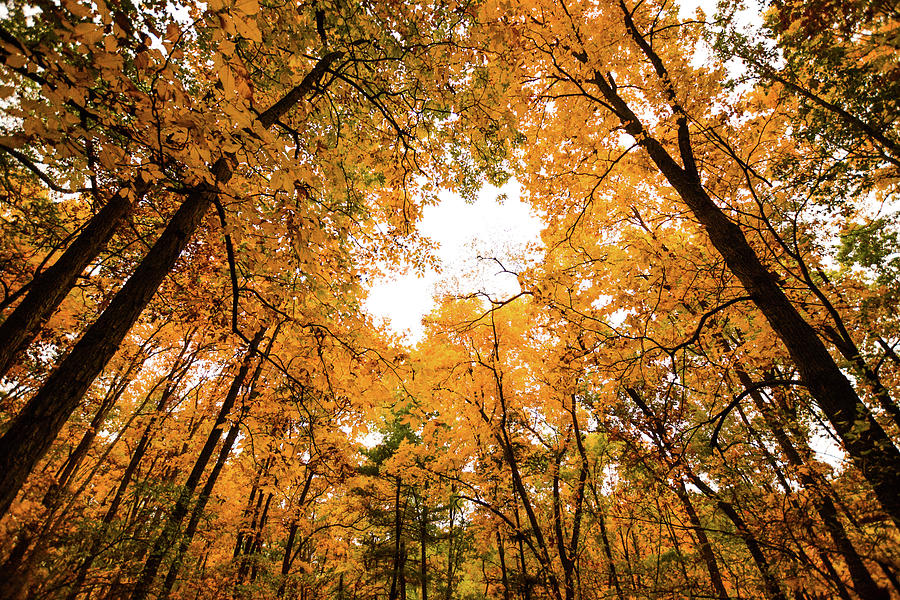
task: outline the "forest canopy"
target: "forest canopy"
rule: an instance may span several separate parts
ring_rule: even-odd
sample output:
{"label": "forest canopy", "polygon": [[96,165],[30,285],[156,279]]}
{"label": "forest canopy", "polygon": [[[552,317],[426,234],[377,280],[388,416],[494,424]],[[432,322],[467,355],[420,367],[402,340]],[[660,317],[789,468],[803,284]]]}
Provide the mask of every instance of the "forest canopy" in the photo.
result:
{"label": "forest canopy", "polygon": [[[8,0],[0,15],[0,599],[76,599],[529,600],[730,598],[879,600],[900,597],[900,20],[895,4],[878,0],[724,0],[709,14],[665,0],[208,0]],[[472,199],[482,186],[514,180],[544,225],[537,257],[498,266],[519,282],[516,294],[442,294],[418,344],[405,343],[364,309],[371,282],[387,271],[433,265],[433,247],[417,228],[424,209],[447,191]]]}

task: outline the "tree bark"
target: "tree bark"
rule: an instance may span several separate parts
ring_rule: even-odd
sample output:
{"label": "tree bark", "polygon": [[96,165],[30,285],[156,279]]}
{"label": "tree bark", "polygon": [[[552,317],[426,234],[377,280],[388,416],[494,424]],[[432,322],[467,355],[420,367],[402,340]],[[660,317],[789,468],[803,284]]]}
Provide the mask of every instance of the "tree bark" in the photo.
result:
{"label": "tree bark", "polygon": [[729,596],[725,588],[719,566],[708,537],[704,529],[683,482],[679,480],[677,486],[673,488],[688,515],[689,520],[694,531],[697,536],[697,545],[701,556],[707,568],[715,594],[720,600],[729,600]]}
{"label": "tree bark", "polygon": [[166,555],[176,539],[183,520],[187,516],[191,500],[208,463],[220,438],[228,416],[243,386],[251,363],[265,330],[260,328],[250,344],[218,414],[217,418],[179,496],[171,513],[163,527],[162,531],[156,539],[140,576],[131,595],[131,600],[143,600],[148,597],[158,571]]}
{"label": "tree bark", "polygon": [[173,560],[163,584],[161,598],[167,598],[173,587],[178,575],[185,555],[193,539],[203,513],[211,496],[219,475],[225,464],[240,430],[240,421],[246,411],[242,411],[241,416],[232,424],[219,452],[216,462],[195,504]]}
{"label": "tree bark", "polygon": [[[12,423],[0,440],[0,519],[6,513],[31,471],[49,449],[62,427],[92,383],[115,353],[125,336],[138,319],[175,263],[215,199],[218,192],[217,186],[229,182],[233,170],[225,158],[220,158],[210,167],[214,185],[204,183],[191,190],[157,241],[107,308],[88,329],[79,341]],[[269,128],[308,93],[312,91],[333,62],[344,55],[340,52],[331,52],[322,57],[300,83],[278,102],[257,118],[265,128]]]}
{"label": "tree bark", "polygon": [[388,600],[397,600],[399,592],[398,587],[401,583],[402,575],[401,571],[402,567],[401,553],[402,551],[402,531],[401,508],[400,497],[401,499],[401,480],[399,476],[395,476],[395,500],[394,523],[394,551],[391,582],[388,598]]}
{"label": "tree bark", "polygon": [[35,465],[47,451],[89,387],[118,349],[122,341],[171,269],[210,206],[216,191],[205,185],[189,195],[134,273],[103,312],[18,415],[0,440],[0,516],[4,515]]}
{"label": "tree bark", "polygon": [[132,203],[128,198],[127,191],[123,189],[114,194],[100,211],[94,215],[76,238],[53,265],[36,275],[31,282],[27,294],[0,326],[0,377],[6,374],[13,365],[18,356],[36,336],[40,327],[58,307],[73,287],[77,278],[91,262],[97,258],[120,225],[131,211]]}
{"label": "tree bark", "polygon": [[676,120],[678,147],[683,166],[678,164],[661,143],[653,137],[619,93],[615,83],[597,70],[591,82],[596,85],[608,107],[620,121],[624,130],[637,141],[704,229],[709,240],[724,259],[726,265],[749,293],[753,301],[787,349],[805,385],[827,417],[854,463],[872,487],[883,509],[900,529],[900,496],[896,490],[896,481],[900,480],[900,453],[854,390],[812,327],[800,314],[781,288],[775,275],[765,267],[738,225],[729,219],[705,191],[694,157],[687,116],[677,101],[671,78],[660,58],[637,29],[625,4],[620,0],[620,6],[627,32],[652,65],[663,84]]}
{"label": "tree bark", "polygon": [[747,372],[737,365],[735,371],[741,384],[747,391],[757,409],[770,429],[788,461],[794,467],[802,485],[812,493],[814,505],[839,554],[843,557],[851,577],[855,591],[863,598],[875,600],[888,600],[889,591],[877,585],[852,543],[841,521],[837,510],[828,491],[828,482],[819,481],[805,465],[799,453],[772,414],[770,409]]}

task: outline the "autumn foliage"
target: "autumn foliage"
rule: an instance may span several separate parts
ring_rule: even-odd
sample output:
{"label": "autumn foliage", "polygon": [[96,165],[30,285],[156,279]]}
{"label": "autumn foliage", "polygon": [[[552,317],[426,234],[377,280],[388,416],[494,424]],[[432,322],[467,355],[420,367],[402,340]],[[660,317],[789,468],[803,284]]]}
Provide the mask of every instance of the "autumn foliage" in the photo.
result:
{"label": "autumn foliage", "polygon": [[[898,182],[900,178],[900,14],[890,2],[772,0],[758,12],[726,0],[710,15],[654,0],[303,1],[13,0],[0,10],[0,599],[271,598],[357,600],[563,600],[663,598],[900,599],[900,387]],[[383,271],[431,264],[430,243],[415,230],[423,209],[444,189],[470,197],[483,185],[512,178],[544,223],[540,256],[515,268],[520,293],[502,297],[486,289],[441,297],[412,348],[376,322],[363,308],[368,287]]]}

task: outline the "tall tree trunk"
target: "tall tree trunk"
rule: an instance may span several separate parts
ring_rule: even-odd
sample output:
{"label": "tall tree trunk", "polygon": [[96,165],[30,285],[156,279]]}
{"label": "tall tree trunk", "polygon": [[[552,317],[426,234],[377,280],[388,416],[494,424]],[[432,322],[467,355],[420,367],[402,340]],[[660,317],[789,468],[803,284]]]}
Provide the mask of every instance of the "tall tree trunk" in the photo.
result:
{"label": "tall tree trunk", "polygon": [[555,460],[552,487],[552,507],[554,534],[556,539],[557,551],[563,570],[563,588],[565,600],[574,600],[575,593],[573,572],[575,564],[566,547],[566,538],[562,521],[562,510],[560,494],[560,477],[559,473],[561,466],[561,452],[557,452]]}
{"label": "tall tree trunk", "polygon": [[[503,453],[503,457],[510,472],[513,492],[521,503],[525,511],[535,544],[529,544],[540,566],[542,575],[547,583],[554,600],[563,600],[560,591],[560,586],[553,569],[547,541],[533,506],[527,489],[522,479],[512,442],[507,428],[508,412],[506,399],[504,391],[502,373],[495,368],[491,368],[501,409],[500,422],[499,427],[493,423],[482,407],[478,408],[481,419],[492,428],[494,438]],[[495,357],[499,363],[499,343],[495,336],[494,343]]]}
{"label": "tall tree trunk", "polygon": [[[272,461],[272,457],[267,457],[259,466],[256,472],[249,496],[242,516],[237,535],[233,555],[234,560],[246,553],[245,548],[245,543],[250,534],[255,528],[256,520],[258,515],[260,503],[258,497],[260,482],[267,472]],[[249,528],[245,523],[248,519],[250,522]]]}
{"label": "tall tree trunk", "polygon": [[661,60],[637,28],[625,3],[620,0],[620,7],[627,32],[655,69],[666,90],[677,124],[678,147],[683,166],[678,164],[660,142],[653,137],[627,103],[619,94],[615,83],[600,71],[596,71],[592,80],[609,108],[620,121],[624,130],[633,137],[676,191],[706,232],[707,237],[723,258],[728,268],[748,291],[753,301],[788,350],[804,384],[827,417],[854,463],[872,487],[883,509],[900,529],[900,496],[896,489],[896,481],[900,480],[900,453],[854,390],[812,327],[801,315],[782,290],[775,275],[765,267],[740,228],[718,207],[705,190],[694,158],[687,116],[677,101],[670,76]]}
{"label": "tall tree trunk", "polygon": [[777,441],[789,463],[793,466],[802,485],[812,493],[814,505],[837,550],[847,565],[856,592],[863,598],[875,600],[888,600],[889,591],[877,585],[852,543],[840,519],[837,509],[833,503],[827,482],[818,480],[806,466],[799,453],[774,416],[771,410],[746,371],[736,364],[735,371],[741,384],[745,389]]}
{"label": "tall tree trunk", "polygon": [[[112,499],[101,521],[102,529],[96,535],[87,554],[78,566],[75,580],[65,600],[75,600],[80,592],[87,578],[88,573],[95,559],[100,553],[105,531],[117,516],[119,508],[134,475],[150,444],[152,433],[159,415],[165,413],[178,385],[187,372],[187,367],[192,363],[192,359],[183,359],[196,330],[192,330],[185,340],[181,352],[164,380],[165,384],[155,407],[153,415],[145,427],[120,480]],[[156,390],[154,386],[142,406],[149,400],[149,396]]]}
{"label": "tall tree trunk", "polygon": [[[106,309],[89,328],[36,394],[16,417],[0,440],[0,518],[6,513],[30,473],[49,448],[89,387],[108,362],[172,268],[218,194],[217,186],[229,182],[233,170],[225,158],[220,158],[210,167],[214,185],[204,183],[191,190],[157,241]],[[334,62],[344,55],[340,52],[330,52],[321,58],[301,82],[274,105],[260,115],[257,120],[267,129],[311,91]]]}
{"label": "tall tree trunk", "polygon": [[[277,598],[283,598],[286,590],[287,580],[293,560],[293,548],[298,528],[298,518],[291,523],[281,568],[281,580],[277,594]],[[307,474],[302,491],[298,500],[295,509],[298,510],[304,506],[311,487],[311,484],[315,475],[315,471],[307,464]]]}
{"label": "tall tree trunk", "polygon": [[392,574],[388,600],[397,600],[399,593],[398,587],[402,578],[401,550],[402,546],[402,542],[401,497],[401,480],[399,476],[395,476],[395,500],[394,523],[394,548]]}
{"label": "tall tree trunk", "polygon": [[[41,503],[48,510],[42,514],[38,520],[23,525],[20,529],[15,546],[0,568],[0,598],[12,598],[26,593],[27,584],[31,577],[30,571],[51,542],[48,537],[52,532],[52,525],[57,519],[56,512],[64,502],[71,480],[86,457],[99,429],[105,420],[110,408],[114,405],[133,379],[133,372],[136,365],[142,364],[144,359],[142,347],[121,376],[108,390],[92,420],[79,443],[66,460],[59,472],[55,481],[45,493]],[[36,539],[37,543],[28,560],[24,560],[28,550]]]}
{"label": "tall tree trunk", "polygon": [[421,504],[420,529],[419,531],[420,543],[420,600],[427,600],[428,583],[427,576],[427,556],[426,552],[427,544],[428,509],[424,497],[420,498]]}
{"label": "tall tree trunk", "polygon": [[213,426],[179,495],[174,507],[161,532],[155,541],[139,578],[131,595],[131,600],[143,600],[148,597],[159,569],[166,555],[176,539],[182,522],[187,515],[193,495],[220,438],[228,416],[243,386],[252,361],[265,330],[260,328],[250,344],[223,403]]}
{"label": "tall tree trunk", "polygon": [[[268,493],[252,542],[251,549],[252,554],[259,556],[262,551],[263,537],[263,531],[267,523],[268,517],[268,513],[274,494]],[[259,560],[254,560],[251,567],[249,580],[251,583],[255,581],[259,572]]]}
{"label": "tall tree trunk", "polygon": [[[89,387],[118,349],[122,341],[171,269],[210,206],[216,192],[211,188],[205,187],[190,194],[136,270],[108,306],[13,421],[0,440],[0,516],[4,515],[32,470],[47,451]],[[221,160],[223,172],[229,168]]]}
{"label": "tall tree trunk", "polygon": [[[759,571],[762,578],[766,595],[771,600],[787,600],[758,541],[749,529],[741,516],[733,506],[719,495],[699,477],[691,471],[687,464],[682,462],[681,466],[688,479],[706,495],[713,500],[734,525],[738,535],[743,541]],[[679,460],[673,456],[663,423],[634,388],[626,387],[626,392],[646,417],[650,424],[651,436],[663,457],[673,464],[678,464]]]}
{"label": "tall tree trunk", "polygon": [[277,598],[283,598],[286,591],[287,579],[290,570],[292,554],[298,528],[298,523],[296,520],[291,523],[287,540],[285,546],[285,553],[282,561],[281,574],[281,582],[278,589]]}
{"label": "tall tree trunk", "polygon": [[[499,560],[501,569],[501,580],[503,587],[503,600],[511,600],[509,581],[505,559],[505,550],[500,532],[498,531],[496,534],[498,549]],[[449,588],[449,580],[448,582],[448,590]],[[449,599],[449,591],[447,596]]]}
{"label": "tall tree trunk", "polygon": [[517,496],[514,492],[513,497],[513,508],[516,528],[514,532],[517,545],[520,573],[519,582],[522,598],[524,600],[531,600],[531,596],[533,579],[529,571],[524,550],[524,541],[525,535],[521,525],[521,521],[518,507]]}
{"label": "tall tree trunk", "polygon": [[208,478],[202,489],[198,498],[193,508],[188,522],[164,582],[160,598],[167,598],[175,583],[185,555],[192,541],[206,506],[211,496],[219,475],[225,464],[240,430],[240,424],[247,411],[241,411],[241,415],[237,418],[230,428],[220,449],[218,457]]}
{"label": "tall tree trunk", "polygon": [[[99,212],[93,216],[81,232],[52,266],[37,274],[31,282],[27,294],[0,326],[0,378],[7,373],[19,355],[37,334],[41,326],[62,302],[74,286],[76,279],[92,261],[96,259],[131,210],[132,204],[128,197],[129,190],[122,189],[113,195]],[[141,189],[136,195],[143,195]]]}
{"label": "tall tree trunk", "polygon": [[679,481],[673,489],[683,506],[697,538],[697,544],[699,552],[706,566],[716,596],[721,600],[728,600],[729,596],[725,588],[719,566],[710,542],[683,482]]}

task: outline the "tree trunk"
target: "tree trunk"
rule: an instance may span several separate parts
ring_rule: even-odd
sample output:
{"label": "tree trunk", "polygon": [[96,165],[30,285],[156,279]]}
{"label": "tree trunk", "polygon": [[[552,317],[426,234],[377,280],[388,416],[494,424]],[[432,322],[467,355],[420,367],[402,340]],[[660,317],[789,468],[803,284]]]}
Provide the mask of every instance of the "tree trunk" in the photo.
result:
{"label": "tree trunk", "polygon": [[758,411],[763,417],[790,464],[794,467],[802,485],[812,493],[815,507],[837,550],[847,565],[856,592],[863,598],[875,600],[887,600],[889,596],[888,590],[877,585],[849,538],[829,493],[827,482],[819,481],[805,465],[799,453],[772,414],[770,408],[754,385],[748,373],[737,364],[735,371],[741,384],[747,391]]}
{"label": "tree trunk", "polygon": [[729,219],[710,197],[704,188],[693,154],[687,117],[677,103],[670,77],[659,57],[637,29],[626,6],[620,2],[623,19],[628,33],[653,66],[666,88],[677,123],[678,146],[683,165],[679,165],[660,142],[654,138],[618,92],[616,86],[602,72],[596,71],[592,80],[613,113],[619,118],[624,130],[638,142],[703,227],[710,241],[723,258],[728,269],[739,280],[790,354],[804,384],[825,414],[839,436],[854,463],[873,488],[882,507],[900,528],[900,496],[896,490],[896,481],[900,480],[900,453],[854,390],[812,327],[800,314],[781,288],[775,275],[765,267],[738,225]]}
{"label": "tree trunk", "polygon": [[401,571],[402,567],[401,556],[402,544],[401,540],[402,534],[401,505],[400,501],[401,493],[401,480],[398,475],[395,479],[395,503],[394,526],[394,551],[391,583],[389,593],[388,600],[397,600],[399,593],[398,586],[402,577]]}
{"label": "tree trunk", "polygon": [[725,588],[719,566],[708,537],[696,512],[683,482],[679,481],[677,486],[673,488],[687,514],[692,527],[697,537],[699,552],[707,568],[715,594],[720,600],[728,600],[729,596]]}
{"label": "tree trunk", "polygon": [[509,585],[509,581],[505,559],[505,550],[499,530],[496,534],[498,549],[499,560],[501,569],[501,579],[503,587],[503,600],[511,600]]}
{"label": "tree trunk", "polygon": [[292,553],[298,527],[296,519],[290,526],[287,540],[285,546],[285,551],[282,563],[281,572],[281,582],[277,594],[277,598],[283,598],[286,590],[287,579],[290,569]]}
{"label": "tree trunk", "polygon": [[[298,523],[296,518],[291,524],[283,558],[281,570],[281,580],[277,594],[277,598],[283,598],[286,590],[287,580],[293,559],[293,548],[298,528]],[[297,503],[296,509],[302,508],[310,491],[311,485],[315,472],[307,465],[308,472],[304,485]]]}
{"label": "tree trunk", "polygon": [[163,560],[176,539],[183,520],[188,514],[190,503],[198,484],[220,438],[228,416],[242,388],[258,345],[266,330],[260,329],[250,344],[236,376],[221,407],[216,420],[179,496],[171,513],[153,546],[131,596],[131,600],[143,600],[147,598]]}
{"label": "tree trunk", "polygon": [[5,514],[30,473],[47,451],[89,387],[118,349],[122,341],[171,269],[210,206],[216,192],[212,188],[204,187],[189,195],[134,273],[103,312],[18,415],[0,440],[0,517]]}
{"label": "tree trunk", "polygon": [[[214,185],[204,183],[191,190],[157,241],[107,308],[88,329],[66,358],[60,364],[12,423],[0,440],[0,518],[4,516],[27,478],[37,463],[49,449],[64,424],[74,411],[79,401],[116,351],[124,338],[152,298],[165,277],[169,273],[218,194],[217,186],[228,182],[233,174],[226,158],[219,158],[211,168]],[[303,80],[274,105],[258,116],[258,121],[267,129],[311,91],[334,62],[343,56],[343,52],[330,52],[321,58]]]}
{"label": "tree trunk", "polygon": [[193,508],[186,528],[183,534],[177,551],[164,581],[161,598],[167,598],[173,587],[181,567],[185,555],[192,541],[203,513],[211,496],[219,475],[225,464],[240,430],[240,423],[246,411],[242,411],[237,420],[232,424],[219,452],[218,458]]}
{"label": "tree trunk", "polygon": [[420,600],[427,600],[427,557],[426,553],[427,543],[427,534],[428,512],[424,497],[419,500],[421,500],[421,515],[419,536],[420,538],[420,585],[421,591],[420,596]]}
{"label": "tree trunk", "polygon": [[[79,443],[67,459],[57,475],[56,480],[45,493],[42,499],[42,504],[47,510],[37,521],[33,521],[22,526],[17,537],[17,542],[10,554],[0,567],[0,599],[26,593],[25,586],[30,579],[30,572],[39,556],[43,554],[50,541],[47,537],[52,530],[56,510],[63,504],[71,480],[86,457],[99,429],[105,420],[109,411],[131,382],[135,366],[144,362],[137,357],[145,358],[141,348],[126,370],[107,392]],[[24,560],[28,549],[37,538],[36,546],[28,560]],[[65,508],[60,518],[66,514]]]}
{"label": "tree trunk", "polygon": [[94,215],[76,238],[53,265],[36,275],[30,284],[27,294],[0,326],[0,378],[7,373],[14,363],[19,353],[23,351],[37,334],[41,325],[49,318],[73,287],[77,278],[91,262],[97,258],[131,210],[132,204],[128,198],[128,191],[123,189],[114,194],[100,211]]}

